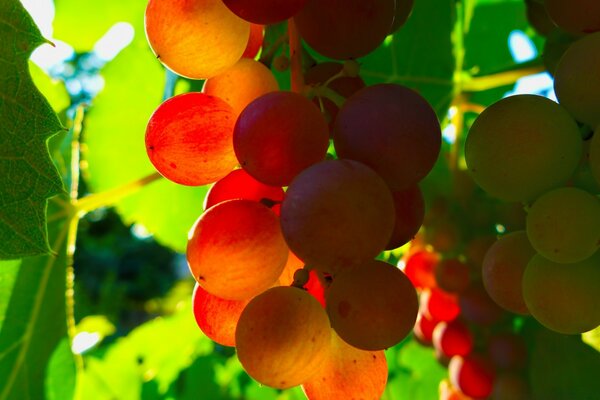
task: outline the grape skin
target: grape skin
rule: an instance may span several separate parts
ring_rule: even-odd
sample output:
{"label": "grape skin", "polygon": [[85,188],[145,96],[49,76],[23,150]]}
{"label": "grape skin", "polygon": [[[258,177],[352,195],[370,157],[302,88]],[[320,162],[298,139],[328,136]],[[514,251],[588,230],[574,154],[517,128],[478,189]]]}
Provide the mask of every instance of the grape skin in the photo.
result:
{"label": "grape skin", "polygon": [[196,222],[190,233],[187,249],[187,259],[192,274],[199,284],[210,293],[223,299],[238,300],[248,299],[260,293],[273,285],[281,274],[285,265],[289,251],[281,233],[278,217],[264,205],[251,200],[236,199],[220,203],[207,210]]}
{"label": "grape skin", "polygon": [[276,287],[268,290],[253,299],[242,312],[236,330],[237,355],[243,367],[250,376],[262,384],[276,388],[283,389],[302,384],[318,371],[318,368],[328,356],[331,330],[326,313],[317,300],[304,290],[293,287]]}
{"label": "grape skin", "polygon": [[593,255],[600,247],[600,200],[582,189],[568,187],[554,190],[544,194],[531,207],[527,216],[526,225],[527,235],[532,246],[538,253],[552,261],[560,263],[572,263],[581,261]]}
{"label": "grape skin", "polygon": [[300,11],[308,0],[223,0],[223,3],[233,12],[241,18],[252,23],[265,25],[281,22],[292,17]]}
{"label": "grape skin", "polygon": [[281,209],[281,223],[283,234],[291,250],[306,264],[323,272],[333,273],[373,258],[384,249],[391,235],[394,222],[394,207],[391,193],[381,178],[369,168],[355,161],[347,160],[329,160],[314,165],[299,174],[289,187]]}
{"label": "grape skin", "polygon": [[342,339],[354,347],[365,350],[382,350],[395,345],[407,336],[414,326],[418,311],[418,302],[416,290],[407,277],[397,268],[382,261],[372,260],[351,269],[346,270],[334,276],[333,281],[326,295],[327,311],[331,322],[331,326]]}
{"label": "grape skin", "polygon": [[145,136],[145,144],[149,159],[158,171],[171,181],[184,185],[197,186],[215,182],[229,173],[237,163],[232,143],[235,117],[231,106],[219,98],[196,92],[190,92],[173,97],[165,101],[154,111],[147,125]]}
{"label": "grape skin", "polygon": [[241,58],[248,41],[250,28],[248,23],[235,15],[223,4],[222,0],[150,0],[145,11],[145,29],[148,42],[159,60],[167,67],[179,75],[193,79],[205,79],[216,75],[233,65]]}
{"label": "grape skin", "polygon": [[568,32],[577,35],[594,32],[600,30],[600,3],[596,0],[545,0],[545,6],[549,16],[559,27]]}
{"label": "grape skin", "polygon": [[534,95],[515,95],[496,102],[480,114],[469,131],[465,145],[465,157],[467,166],[477,184],[494,197],[508,201],[531,201],[548,190],[563,185],[575,171],[582,154],[582,142],[577,125],[564,108],[547,98]]}

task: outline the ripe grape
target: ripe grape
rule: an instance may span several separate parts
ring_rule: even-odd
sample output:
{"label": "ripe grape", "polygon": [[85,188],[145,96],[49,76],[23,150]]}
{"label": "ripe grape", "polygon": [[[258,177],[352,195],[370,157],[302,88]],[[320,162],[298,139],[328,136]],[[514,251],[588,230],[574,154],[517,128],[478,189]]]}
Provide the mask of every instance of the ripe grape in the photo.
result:
{"label": "ripe grape", "polygon": [[262,46],[264,38],[264,25],[258,24],[250,24],[250,30],[248,42],[244,51],[241,58],[247,58],[254,59]]}
{"label": "ripe grape", "polygon": [[413,333],[415,337],[421,344],[428,345],[432,345],[433,335],[434,328],[441,322],[434,319],[430,319],[422,313],[419,313],[415,324],[413,328]]}
{"label": "ripe grape", "polygon": [[272,72],[260,62],[247,58],[242,58],[237,63],[220,74],[213,77],[205,81],[203,88],[204,93],[220,98],[232,106],[236,119],[246,106],[255,99],[267,93],[279,90],[279,86]]}
{"label": "ripe grape", "polygon": [[598,126],[591,140],[590,146],[589,159],[589,164],[591,172],[595,179],[598,184],[600,184],[600,126]]}
{"label": "ripe grape", "polygon": [[308,399],[313,400],[350,399],[379,400],[383,394],[387,381],[388,369],[384,351],[367,351],[354,348],[346,343],[332,330],[331,335],[331,349],[327,357],[319,368],[318,372],[307,381],[303,383],[302,387]]}
{"label": "ripe grape", "polygon": [[330,327],[327,315],[317,300],[303,290],[290,286],[272,288],[252,299],[240,316],[236,331],[237,355],[243,367],[250,376],[262,384],[279,389],[289,388],[305,382],[318,371],[318,368],[328,356],[330,344]]}
{"label": "ripe grape", "polygon": [[235,332],[237,323],[242,312],[249,300],[230,300],[222,299],[207,292],[200,286],[196,284],[192,297],[194,317],[199,327],[205,335],[217,343],[224,346],[235,346]]}
{"label": "ripe grape", "polygon": [[277,214],[279,214],[280,205],[278,203],[282,202],[284,198],[284,193],[283,188],[266,185],[256,180],[242,169],[238,169],[231,172],[226,176],[215,183],[209,190],[204,201],[204,208],[205,210],[223,201],[234,199],[245,199],[260,202],[267,206],[274,205],[270,208]]}
{"label": "ripe grape", "polygon": [[536,252],[530,244],[525,231],[517,231],[503,236],[492,245],[487,252],[483,261],[482,270],[482,278],[485,289],[491,298],[499,305],[505,309],[514,313],[527,315],[529,313],[522,294],[522,279],[523,273],[528,263]]}
{"label": "ripe grape", "polygon": [[162,175],[175,182],[184,185],[202,185],[214,182],[228,174],[237,164],[232,144],[235,116],[231,106],[219,98],[201,93],[191,92],[172,97],[161,104],[151,116],[146,129],[145,139],[146,149],[151,162]]}
{"label": "ripe grape", "polygon": [[179,75],[193,79],[205,79],[217,75],[237,62],[241,57],[247,44],[249,35],[249,24],[235,15],[223,4],[222,0],[150,0],[145,11],[145,30],[149,44],[159,60],[167,67]]}
{"label": "ripe grape", "polygon": [[480,356],[475,354],[464,356],[453,356],[449,365],[449,370],[450,380],[454,386],[460,389],[465,395],[477,398],[486,398],[492,393],[495,377],[495,372],[489,361]]}
{"label": "ripe grape", "polygon": [[600,252],[596,252],[592,257],[582,261],[570,264],[560,264],[549,260],[540,255],[535,255],[528,264],[523,276],[523,296],[532,316],[548,329],[565,334],[579,334],[590,330],[600,325]]}
{"label": "ripe grape", "polygon": [[449,357],[456,355],[466,355],[470,353],[474,345],[474,339],[472,334],[467,325],[461,319],[457,319],[448,322],[443,321],[436,325],[432,336],[435,349],[442,352],[444,356]]}
{"label": "ripe grape", "polygon": [[533,95],[516,95],[499,100],[481,113],[472,126],[466,139],[465,148],[466,163],[476,182],[492,196],[509,201],[530,201],[545,192],[563,184],[568,180],[578,165],[582,152],[582,142],[577,125],[571,116],[559,105],[544,97]]}
{"label": "ripe grape", "polygon": [[530,209],[526,219],[527,235],[532,246],[539,254],[552,261],[560,263],[571,263],[581,261],[591,256],[600,248],[600,200],[582,189],[568,187],[550,191],[539,197]]}
{"label": "ripe grape", "polygon": [[554,23],[550,18],[546,9],[544,5],[533,0],[525,0],[526,9],[526,13],[527,19],[529,23],[536,31],[538,33],[543,36],[548,36],[556,27]]}
{"label": "ripe grape", "polygon": [[418,301],[415,288],[401,270],[391,265],[381,261],[371,260],[335,275],[326,295],[326,306],[332,327],[341,338],[349,344],[360,349],[369,350],[382,350],[395,345],[405,338],[412,329],[415,323],[418,311]]}
{"label": "ripe grape", "polygon": [[494,382],[494,386],[491,398],[493,400],[530,400],[532,397],[526,380],[522,376],[512,373],[504,373],[497,376]]}
{"label": "ripe grape", "polygon": [[454,258],[442,260],[435,269],[435,276],[438,287],[447,292],[459,293],[465,290],[469,286],[470,280],[470,270],[469,266],[458,259]]}
{"label": "ripe grape", "polygon": [[369,166],[382,176],[390,188],[394,191],[405,189],[415,184],[426,176],[433,166],[439,154],[441,143],[441,135],[440,126],[435,113],[431,107],[419,94],[408,88],[395,84],[378,84],[361,89],[348,99],[340,110],[334,126],[334,144],[339,157],[357,160]]}
{"label": "ripe grape", "polygon": [[[587,124],[594,130],[600,123],[600,78],[598,72],[600,68],[600,32],[583,37],[575,42],[565,51],[556,68],[554,86],[558,100],[577,120]],[[596,17],[600,25],[600,16]],[[595,3],[600,9],[600,2]]]}
{"label": "ripe grape", "polygon": [[233,12],[241,18],[247,21],[257,24],[274,24],[283,21],[292,17],[300,11],[308,0],[222,0],[225,5]]}
{"label": "ripe grape", "polygon": [[493,364],[500,370],[509,370],[516,371],[526,368],[528,356],[527,346],[522,336],[508,332],[496,334],[490,337],[488,343],[488,354]]}
{"label": "ripe grape", "polygon": [[394,212],[392,196],[382,179],[371,169],[355,161],[347,160],[329,160],[313,165],[298,175],[288,188],[281,210],[281,219],[282,231],[291,250],[308,265],[321,271],[332,273],[373,258],[384,249],[390,237],[394,222]]}
{"label": "ripe grape", "polygon": [[436,269],[441,257],[439,253],[426,250],[420,250],[410,255],[406,261],[403,270],[414,286],[421,289],[437,287],[435,276],[435,269]]}
{"label": "ripe grape", "polygon": [[297,93],[280,91],[266,94],[252,101],[241,113],[235,126],[233,144],[236,155],[242,167],[251,175],[260,181],[273,186],[287,186],[297,174],[311,165],[325,159],[329,141],[327,123],[315,105],[305,97]]}
{"label": "ripe grape", "polygon": [[282,236],[278,218],[272,211],[262,204],[250,200],[236,199],[220,203],[205,211],[191,230],[187,248],[187,258],[192,275],[205,290],[212,294],[225,299],[239,300],[251,298],[274,284],[284,268],[288,254],[288,249]]}
{"label": "ripe grape", "polygon": [[298,31],[307,44],[321,54],[330,58],[341,60],[358,58],[366,55],[375,49],[381,43],[391,30],[394,18],[395,0],[372,0],[367,2],[359,0],[308,0],[305,6],[294,18]]}
{"label": "ripe grape", "polygon": [[578,35],[599,31],[600,29],[600,3],[596,0],[545,0],[545,6],[548,14],[555,24],[564,30],[573,34]]}
{"label": "ripe grape", "polygon": [[394,200],[395,214],[396,216],[394,228],[392,235],[386,247],[386,250],[394,249],[408,243],[417,233],[423,222],[425,214],[425,207],[423,195],[418,185],[414,185],[404,190],[393,192],[392,195]]}
{"label": "ripe grape", "polygon": [[430,319],[433,319],[441,321],[450,321],[455,319],[460,313],[460,308],[458,304],[458,299],[456,295],[448,293],[436,288],[430,288],[422,291],[420,297],[420,309],[423,314]]}

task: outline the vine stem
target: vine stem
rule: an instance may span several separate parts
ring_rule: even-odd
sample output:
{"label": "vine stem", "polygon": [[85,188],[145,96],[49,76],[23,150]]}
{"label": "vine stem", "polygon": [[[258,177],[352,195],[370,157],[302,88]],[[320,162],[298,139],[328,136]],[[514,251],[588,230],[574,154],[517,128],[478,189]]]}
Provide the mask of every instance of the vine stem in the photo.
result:
{"label": "vine stem", "polygon": [[476,92],[488,90],[502,86],[514,84],[517,80],[526,76],[532,75],[546,71],[543,66],[530,66],[524,68],[478,77],[464,79],[462,82],[461,88],[463,92]]}
{"label": "vine stem", "polygon": [[289,41],[290,61],[291,83],[291,91],[298,93],[303,93],[304,87],[304,78],[302,68],[302,50],[300,36],[298,32],[293,18],[288,19],[288,35]]}

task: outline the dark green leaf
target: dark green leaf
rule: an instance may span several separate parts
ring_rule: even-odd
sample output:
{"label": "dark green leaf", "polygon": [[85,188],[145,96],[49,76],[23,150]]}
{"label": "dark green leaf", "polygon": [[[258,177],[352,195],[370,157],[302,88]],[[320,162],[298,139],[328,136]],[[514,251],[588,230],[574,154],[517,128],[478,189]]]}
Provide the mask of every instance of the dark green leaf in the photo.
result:
{"label": "dark green leaf", "polygon": [[0,182],[0,259],[12,259],[49,253],[46,223],[46,200],[62,191],[62,182],[50,158],[46,141],[61,129],[61,124],[50,106],[34,85],[28,69],[28,60],[32,51],[45,42],[29,15],[18,0],[3,0],[0,4],[0,85]]}

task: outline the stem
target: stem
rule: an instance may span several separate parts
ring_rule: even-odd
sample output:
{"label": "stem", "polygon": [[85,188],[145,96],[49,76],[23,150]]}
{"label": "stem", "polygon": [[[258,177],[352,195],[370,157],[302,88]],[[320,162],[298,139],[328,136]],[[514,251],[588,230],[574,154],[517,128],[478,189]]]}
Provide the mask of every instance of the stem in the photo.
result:
{"label": "stem", "polygon": [[462,84],[462,90],[465,92],[476,92],[483,91],[499,87],[513,84],[518,80],[523,77],[540,73],[545,71],[544,66],[532,66],[509,71],[503,72],[485,76],[468,79],[465,79]]}
{"label": "stem", "polygon": [[293,18],[288,19],[288,32],[289,42],[290,60],[291,82],[291,91],[298,93],[303,93],[304,87],[304,78],[302,68],[302,48],[299,34],[296,28]]}
{"label": "stem", "polygon": [[87,196],[78,200],[74,204],[79,214],[81,215],[99,208],[108,206],[114,204],[119,200],[139,190],[149,184],[162,178],[162,175],[156,172],[142,178],[107,191]]}

